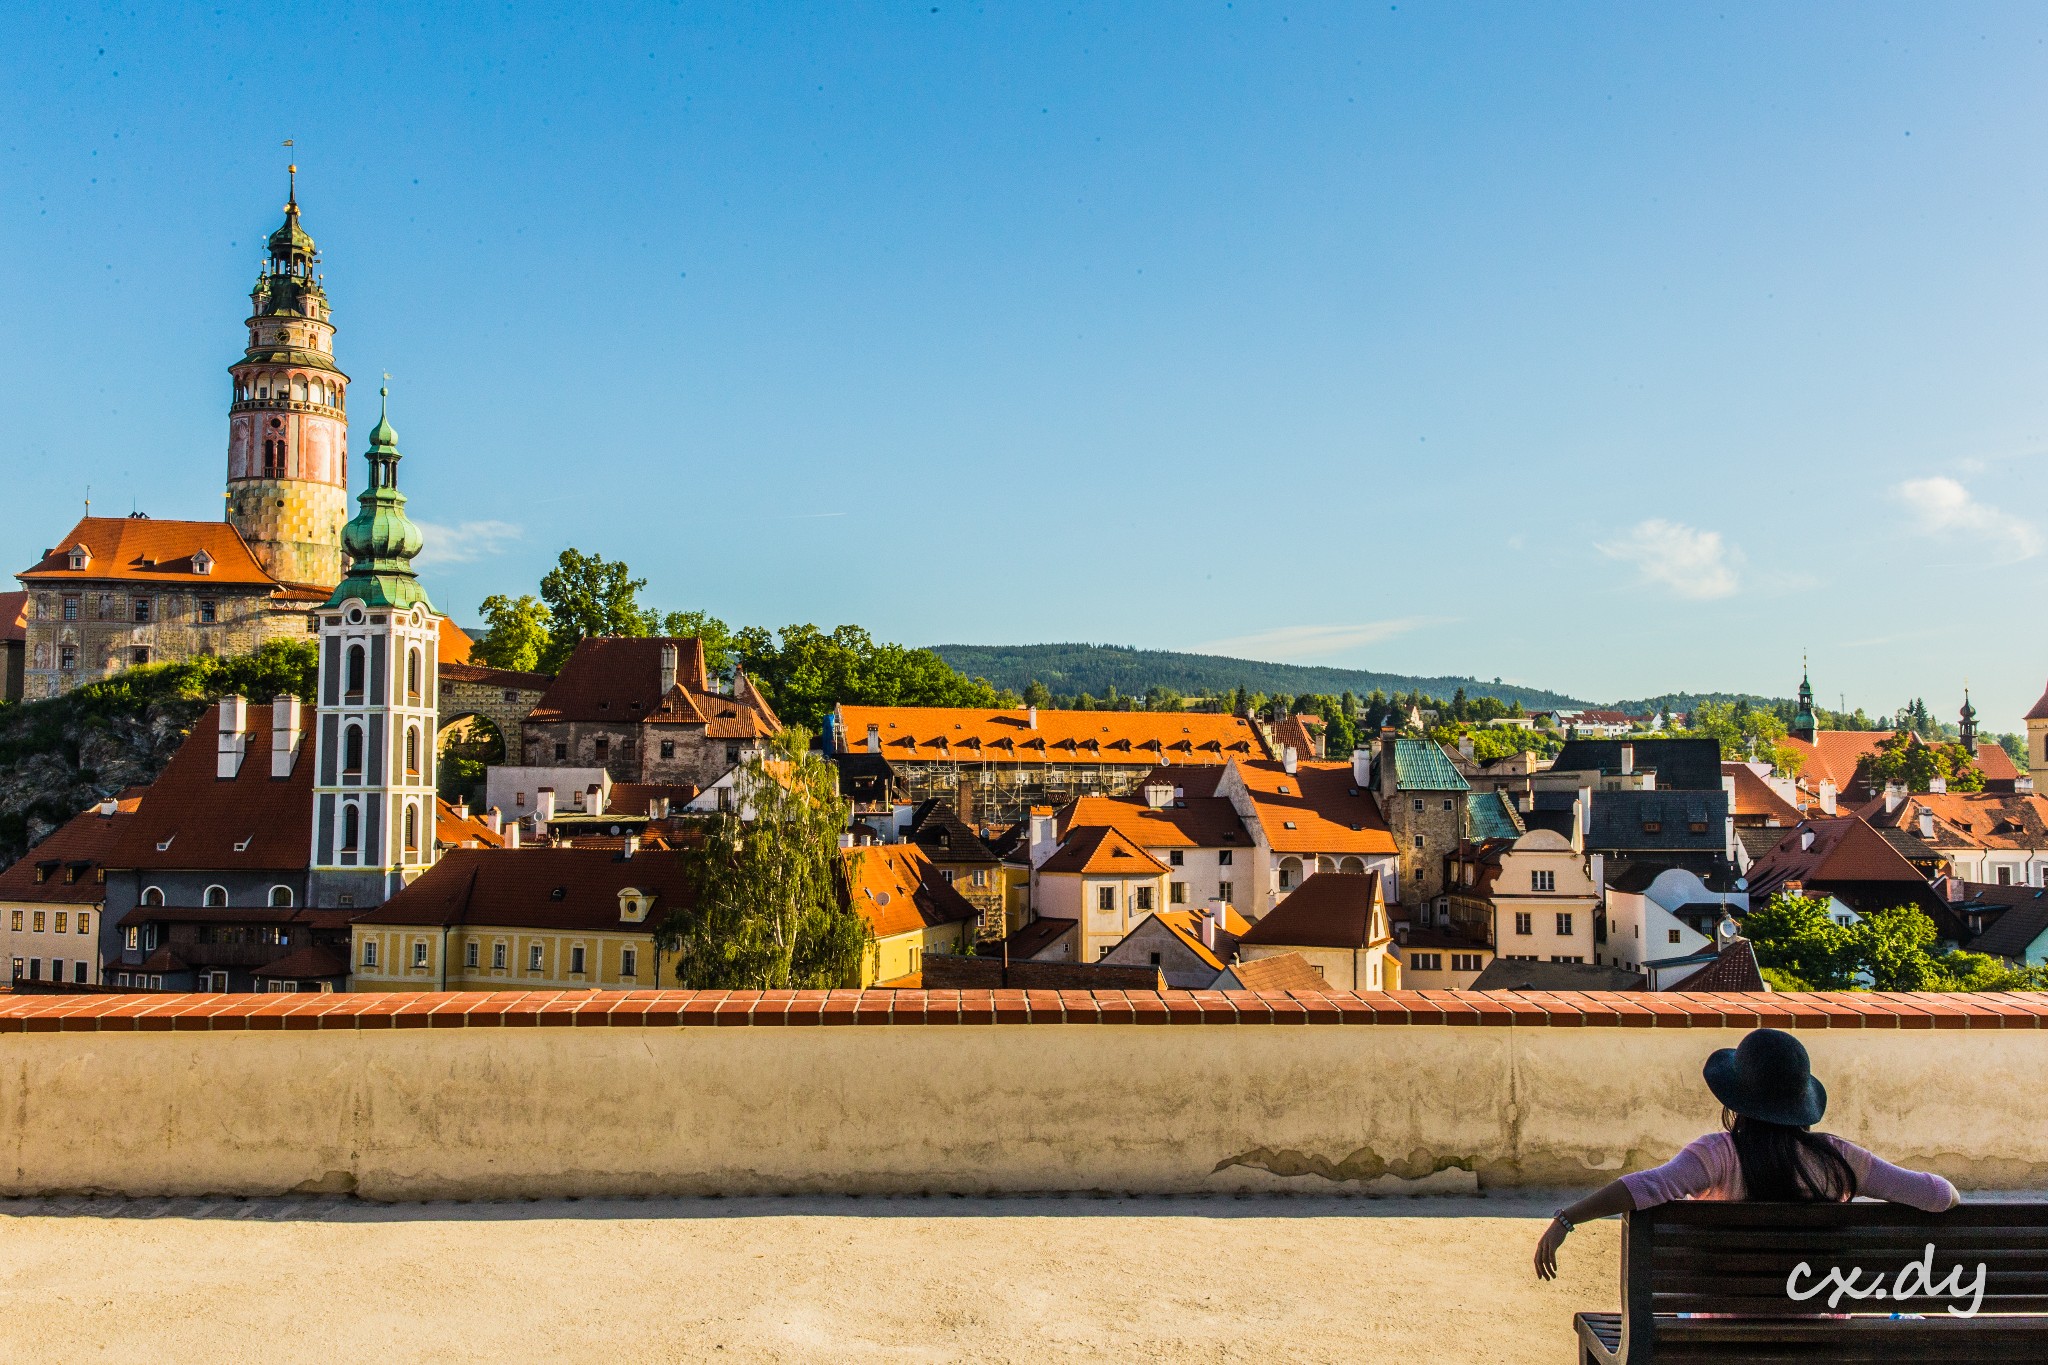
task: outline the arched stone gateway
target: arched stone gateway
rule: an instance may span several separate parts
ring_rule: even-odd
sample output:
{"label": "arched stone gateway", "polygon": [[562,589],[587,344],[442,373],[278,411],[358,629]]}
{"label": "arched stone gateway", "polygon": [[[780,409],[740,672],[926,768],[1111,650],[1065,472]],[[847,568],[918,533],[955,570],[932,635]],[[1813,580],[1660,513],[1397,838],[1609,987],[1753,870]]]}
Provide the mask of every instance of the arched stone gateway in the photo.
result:
{"label": "arched stone gateway", "polygon": [[444,745],[452,736],[452,728],[473,718],[494,727],[500,738],[500,755],[494,761],[516,766],[525,764],[522,721],[538,702],[552,679],[547,675],[502,670],[476,665],[444,662],[439,665],[437,724]]}

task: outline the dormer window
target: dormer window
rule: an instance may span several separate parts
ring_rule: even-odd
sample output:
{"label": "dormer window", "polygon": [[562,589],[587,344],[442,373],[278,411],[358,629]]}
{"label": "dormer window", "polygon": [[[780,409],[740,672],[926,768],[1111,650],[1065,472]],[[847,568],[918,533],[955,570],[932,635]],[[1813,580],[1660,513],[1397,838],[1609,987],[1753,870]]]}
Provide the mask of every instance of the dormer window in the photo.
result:
{"label": "dormer window", "polygon": [[621,922],[638,923],[644,922],[651,908],[654,898],[651,894],[643,893],[632,887],[620,889],[618,894]]}
{"label": "dormer window", "polygon": [[83,571],[90,565],[91,557],[90,550],[81,543],[70,550],[68,556],[68,567],[73,571]]}
{"label": "dormer window", "polygon": [[200,575],[210,575],[215,560],[202,548],[194,554],[192,561],[193,573]]}

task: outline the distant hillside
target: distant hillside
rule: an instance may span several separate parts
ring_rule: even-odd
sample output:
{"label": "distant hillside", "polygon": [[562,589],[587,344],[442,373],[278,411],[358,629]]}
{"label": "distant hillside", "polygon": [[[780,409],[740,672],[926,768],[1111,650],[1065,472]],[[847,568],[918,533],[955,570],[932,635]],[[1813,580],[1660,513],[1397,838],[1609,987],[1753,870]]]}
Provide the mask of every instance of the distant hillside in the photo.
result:
{"label": "distant hillside", "polygon": [[1015,646],[937,645],[930,647],[949,664],[965,673],[1017,691],[1036,680],[1057,694],[1104,696],[1113,685],[1121,696],[1141,696],[1154,685],[1185,693],[1218,694],[1239,686],[1261,693],[1324,694],[1419,691],[1448,699],[1461,687],[1470,696],[1489,696],[1533,708],[1585,705],[1561,693],[1464,677],[1424,677],[1339,668],[1290,665],[1217,656],[1076,643]]}

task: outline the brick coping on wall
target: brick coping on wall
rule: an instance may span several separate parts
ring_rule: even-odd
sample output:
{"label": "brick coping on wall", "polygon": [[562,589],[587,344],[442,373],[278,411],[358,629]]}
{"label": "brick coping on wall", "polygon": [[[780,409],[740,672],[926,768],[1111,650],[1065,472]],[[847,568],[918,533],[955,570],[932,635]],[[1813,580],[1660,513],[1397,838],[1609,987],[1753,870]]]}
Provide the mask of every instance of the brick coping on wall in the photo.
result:
{"label": "brick coping on wall", "polygon": [[1607,1027],[2048,1029],[2048,993],[1626,993],[1417,991],[1304,993],[997,990],[746,991],[643,991],[84,995],[80,996],[0,995],[0,1032],[341,1029],[534,1026],[617,1027],[1062,1024],[1244,1024]]}

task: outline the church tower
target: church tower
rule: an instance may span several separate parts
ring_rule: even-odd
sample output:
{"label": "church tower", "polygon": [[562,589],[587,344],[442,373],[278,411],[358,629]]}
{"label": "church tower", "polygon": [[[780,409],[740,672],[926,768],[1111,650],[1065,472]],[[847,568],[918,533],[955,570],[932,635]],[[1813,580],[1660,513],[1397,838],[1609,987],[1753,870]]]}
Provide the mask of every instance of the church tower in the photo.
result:
{"label": "church tower", "polygon": [[348,573],[316,613],[319,648],[312,903],[319,906],[369,908],[381,903],[434,861],[438,615],[421,587],[411,564],[423,543],[398,490],[396,434],[381,412],[366,453],[368,486],[358,499],[361,508],[342,530],[341,543],[351,561]]}
{"label": "church tower", "polygon": [[1818,726],[1814,710],[1813,695],[1809,672],[1803,662],[1802,679],[1798,694],[1798,709],[1788,729],[1789,735],[1809,743],[1815,742]]}
{"label": "church tower", "polygon": [[333,362],[333,327],[313,241],[300,225],[293,166],[284,223],[268,238],[268,258],[254,287],[245,356],[229,370],[233,378],[227,485],[227,516],[266,571],[281,582],[327,588],[342,579],[340,530],[347,513],[346,424],[345,401],[348,378]]}

